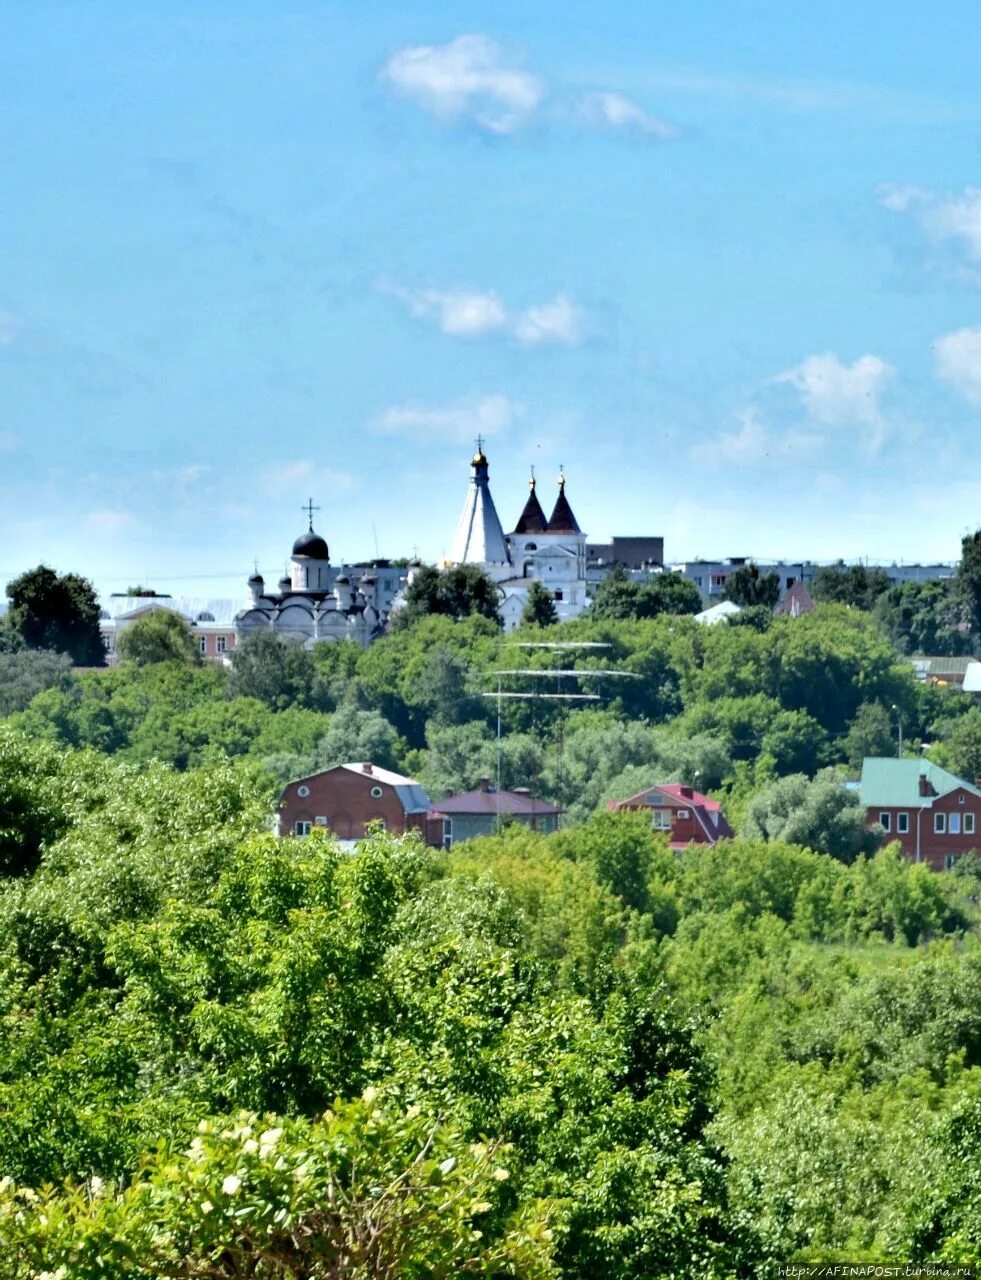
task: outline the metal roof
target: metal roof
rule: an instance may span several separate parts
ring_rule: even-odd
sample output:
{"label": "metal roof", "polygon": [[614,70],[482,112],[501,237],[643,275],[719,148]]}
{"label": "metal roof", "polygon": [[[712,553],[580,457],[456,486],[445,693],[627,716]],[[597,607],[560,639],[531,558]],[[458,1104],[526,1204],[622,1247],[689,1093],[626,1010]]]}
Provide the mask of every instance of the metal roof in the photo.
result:
{"label": "metal roof", "polygon": [[[867,808],[882,807],[930,808],[935,799],[961,788],[981,800],[981,789],[928,760],[873,757],[864,759],[859,790],[862,805]],[[924,775],[936,794],[923,796],[919,790],[919,778]]]}

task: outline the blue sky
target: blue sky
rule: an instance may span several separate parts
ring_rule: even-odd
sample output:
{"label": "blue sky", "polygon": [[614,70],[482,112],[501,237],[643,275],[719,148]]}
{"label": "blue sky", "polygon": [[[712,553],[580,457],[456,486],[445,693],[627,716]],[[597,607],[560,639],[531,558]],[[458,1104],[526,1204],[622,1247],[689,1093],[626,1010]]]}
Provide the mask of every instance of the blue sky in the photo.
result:
{"label": "blue sky", "polygon": [[104,591],[140,582],[196,594],[238,594],[256,558],[268,578],[278,576],[311,494],[334,559],[447,551],[464,494],[474,434],[485,434],[494,495],[506,527],[518,517],[531,464],[547,506],[561,462],[576,515],[591,535],[663,534],[667,557],[957,559],[961,535],[981,523],[981,97],[981,28],[969,3],[675,3],[274,4],[270,2],[36,3],[0,5],[0,581],[42,561],[91,576]]}

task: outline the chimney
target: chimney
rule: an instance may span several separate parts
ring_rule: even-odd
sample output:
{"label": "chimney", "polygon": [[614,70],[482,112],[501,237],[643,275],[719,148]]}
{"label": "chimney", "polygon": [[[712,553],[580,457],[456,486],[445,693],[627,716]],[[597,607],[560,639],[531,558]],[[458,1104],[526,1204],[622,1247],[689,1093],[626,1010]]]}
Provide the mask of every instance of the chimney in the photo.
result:
{"label": "chimney", "polygon": [[364,762],[361,767],[363,773],[370,775],[373,773],[373,768],[372,764],[368,762]]}
{"label": "chimney", "polygon": [[454,797],[455,793],[452,788],[445,788],[443,799],[450,799]]}
{"label": "chimney", "polygon": [[686,785],[681,785],[679,789],[681,797],[691,800],[693,797],[693,787]]}
{"label": "chimney", "polygon": [[925,774],[921,773],[919,776],[919,795],[922,797],[928,797],[936,794],[935,790]]}
{"label": "chimney", "polygon": [[487,794],[490,790],[490,780],[488,776],[483,776],[480,780],[480,791]]}

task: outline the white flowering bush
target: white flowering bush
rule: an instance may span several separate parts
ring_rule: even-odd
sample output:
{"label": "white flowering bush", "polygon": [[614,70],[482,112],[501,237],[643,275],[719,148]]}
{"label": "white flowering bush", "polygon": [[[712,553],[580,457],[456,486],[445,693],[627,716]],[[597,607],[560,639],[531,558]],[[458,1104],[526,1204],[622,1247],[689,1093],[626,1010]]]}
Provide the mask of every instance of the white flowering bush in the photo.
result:
{"label": "white flowering bush", "polygon": [[496,1143],[468,1143],[455,1128],[423,1115],[418,1107],[394,1108],[371,1088],[359,1100],[337,1104],[317,1121],[279,1119],[242,1112],[233,1119],[202,1120],[189,1146],[161,1146],[130,1183],[115,1187],[96,1179],[38,1191],[0,1182],[0,1252],[5,1280],[112,1280],[143,1277],[221,1280],[244,1276],[282,1280],[436,1280],[462,1275],[490,1275],[539,1280],[552,1276],[549,1206],[543,1201],[516,1210],[509,1194],[508,1149]]}

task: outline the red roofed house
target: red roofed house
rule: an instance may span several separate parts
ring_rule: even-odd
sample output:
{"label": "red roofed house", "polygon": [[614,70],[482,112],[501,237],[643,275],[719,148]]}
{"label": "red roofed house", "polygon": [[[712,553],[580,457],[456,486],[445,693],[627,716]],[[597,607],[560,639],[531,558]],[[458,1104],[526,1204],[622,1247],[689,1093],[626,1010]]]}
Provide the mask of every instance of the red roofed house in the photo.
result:
{"label": "red roofed house", "polygon": [[333,832],[342,843],[350,844],[364,838],[367,823],[381,822],[385,829],[397,833],[415,829],[427,838],[427,814],[430,807],[429,797],[420,784],[412,779],[367,762],[355,762],[335,766],[289,783],[282,793],[279,806],[279,834],[305,836],[317,825]]}
{"label": "red roofed house", "polygon": [[442,823],[442,846],[448,848],[459,841],[495,832],[499,819],[505,818],[521,823],[543,832],[556,831],[561,810],[533,797],[527,789],[497,791],[490,784],[489,779],[483,778],[479,789],[460,795],[449,795],[431,809],[429,814],[431,834]]}
{"label": "red roofed house", "polygon": [[680,784],[658,784],[624,800],[611,802],[607,808],[614,810],[650,811],[653,831],[669,834],[672,848],[681,849],[692,843],[714,845],[719,839],[732,837],[733,833],[722,812],[721,805],[691,787]]}

